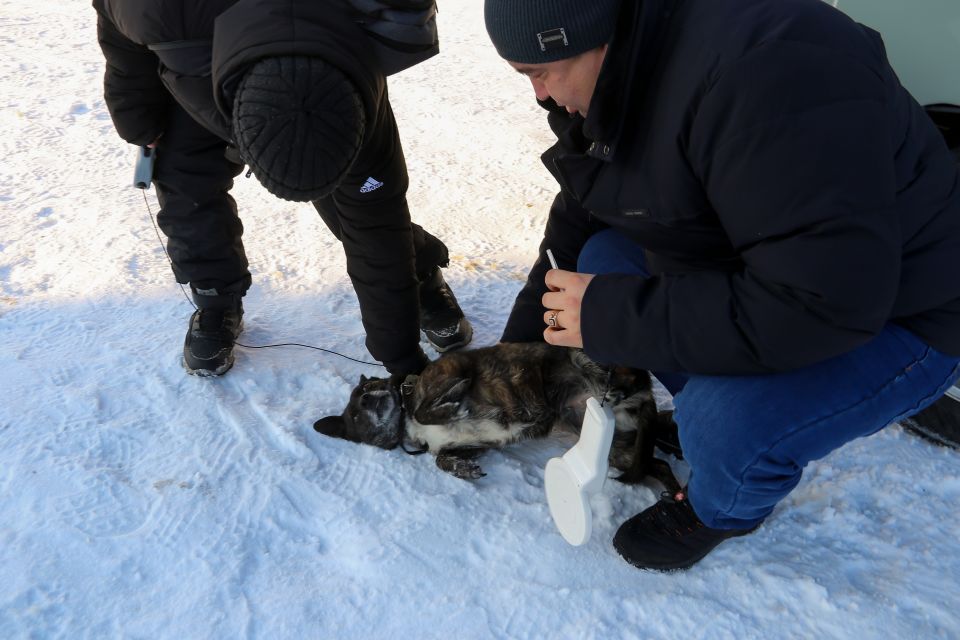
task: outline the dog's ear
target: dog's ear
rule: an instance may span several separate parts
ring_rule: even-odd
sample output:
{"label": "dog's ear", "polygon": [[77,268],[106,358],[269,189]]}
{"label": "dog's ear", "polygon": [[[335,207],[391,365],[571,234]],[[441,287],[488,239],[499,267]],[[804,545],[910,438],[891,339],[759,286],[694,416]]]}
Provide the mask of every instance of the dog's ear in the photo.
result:
{"label": "dog's ear", "polygon": [[364,384],[369,380],[366,376],[361,374],[358,386],[362,386]]}
{"label": "dog's ear", "polygon": [[441,424],[455,417],[472,384],[472,378],[450,378],[430,391],[420,404],[415,413],[417,420],[425,424]]}
{"label": "dog's ear", "polygon": [[345,439],[345,429],[346,425],[343,417],[339,415],[323,417],[314,423],[314,429],[318,432],[331,437]]}

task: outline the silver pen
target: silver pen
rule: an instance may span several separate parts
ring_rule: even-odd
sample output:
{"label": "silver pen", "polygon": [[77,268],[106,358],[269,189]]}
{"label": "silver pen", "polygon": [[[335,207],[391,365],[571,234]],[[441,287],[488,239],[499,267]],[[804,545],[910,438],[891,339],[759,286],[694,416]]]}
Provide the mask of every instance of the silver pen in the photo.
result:
{"label": "silver pen", "polygon": [[549,261],[552,268],[557,269],[559,268],[556,261],[551,249],[546,249],[546,255]]}

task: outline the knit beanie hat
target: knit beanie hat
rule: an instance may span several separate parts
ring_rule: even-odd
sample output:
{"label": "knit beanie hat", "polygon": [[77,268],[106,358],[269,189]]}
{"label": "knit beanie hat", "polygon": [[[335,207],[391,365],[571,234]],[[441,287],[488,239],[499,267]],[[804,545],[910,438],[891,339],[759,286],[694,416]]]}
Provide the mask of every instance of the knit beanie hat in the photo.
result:
{"label": "knit beanie hat", "polygon": [[355,86],[341,70],[317,57],[267,57],[252,65],[238,85],[234,101],[232,128],[235,143],[243,159],[266,189],[281,199],[303,202],[312,201],[330,194],[338,185],[353,163],[359,151],[365,124],[363,104]]}
{"label": "knit beanie hat", "polygon": [[545,63],[570,58],[608,43],[612,37],[621,0],[485,0],[485,20],[488,34],[500,56],[508,61],[526,64]]}

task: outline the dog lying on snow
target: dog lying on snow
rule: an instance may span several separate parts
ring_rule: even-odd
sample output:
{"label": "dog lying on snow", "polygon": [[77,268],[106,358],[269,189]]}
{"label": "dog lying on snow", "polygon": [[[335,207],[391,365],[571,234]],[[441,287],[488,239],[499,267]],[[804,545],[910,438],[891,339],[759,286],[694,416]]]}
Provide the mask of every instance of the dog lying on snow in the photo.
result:
{"label": "dog lying on snow", "polygon": [[402,446],[408,453],[435,453],[437,467],[461,479],[476,479],[485,475],[475,459],[485,450],[547,435],[555,428],[565,428],[578,434],[583,419],[587,397],[604,395],[614,414],[616,427],[609,459],[610,466],[621,471],[620,482],[637,483],[649,476],[658,479],[670,492],[681,489],[667,463],[653,456],[655,439],[666,438],[676,429],[668,412],[658,413],[652,393],[650,375],[645,371],[622,368],[607,369],[589,359],[581,350],[557,347],[542,343],[502,343],[491,347],[453,352],[430,363],[419,376],[360,379],[342,415],[322,418],[313,427],[325,435],[390,449]]}

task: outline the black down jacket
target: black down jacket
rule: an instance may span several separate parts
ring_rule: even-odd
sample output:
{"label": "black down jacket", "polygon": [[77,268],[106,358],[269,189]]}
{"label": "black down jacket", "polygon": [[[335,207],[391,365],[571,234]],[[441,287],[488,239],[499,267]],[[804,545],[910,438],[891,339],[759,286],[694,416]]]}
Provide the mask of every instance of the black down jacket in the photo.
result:
{"label": "black down jacket", "polygon": [[559,140],[542,158],[562,187],[551,211],[541,252],[506,326],[504,341],[541,339],[544,250],[551,247],[564,268],[572,269],[584,241],[597,230],[612,226],[644,248],[652,278],[604,274],[593,279],[583,299],[582,332],[586,352],[598,361],[666,371],[739,374],[789,370],[830,358],[866,343],[890,321],[903,326],[940,351],[960,356],[960,283],[955,266],[960,250],[960,175],[956,162],[925,112],[903,88],[888,63],[880,36],[818,0],[626,0],[585,121],[553,107],[549,120]]}
{"label": "black down jacket", "polygon": [[[331,198],[339,213],[348,271],[359,299],[369,351],[392,371],[409,372],[422,368],[423,356],[419,346],[418,297],[410,216],[405,197],[408,180],[400,139],[387,94],[386,75],[426,59],[437,52],[433,2],[408,0],[414,10],[401,18],[406,23],[370,22],[365,14],[345,0],[93,0],[98,14],[98,35],[106,60],[105,99],[120,137],[140,146],[155,140],[164,130],[168,106],[175,100],[196,120],[229,144],[233,91],[248,65],[263,57],[291,55],[318,56],[342,69],[352,79],[364,101],[367,125],[358,158]],[[402,52],[385,49],[392,36],[400,41]],[[362,188],[371,176],[383,185],[374,190]],[[412,34],[411,43],[403,44],[404,37]]]}

